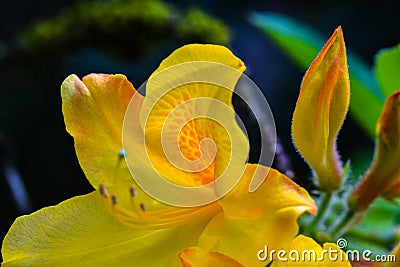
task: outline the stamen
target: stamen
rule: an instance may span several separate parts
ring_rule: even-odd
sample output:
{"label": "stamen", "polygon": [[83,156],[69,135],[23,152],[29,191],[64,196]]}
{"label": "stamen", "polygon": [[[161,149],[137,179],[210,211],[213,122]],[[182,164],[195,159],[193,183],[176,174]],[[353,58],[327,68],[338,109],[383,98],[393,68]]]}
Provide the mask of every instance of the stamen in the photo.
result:
{"label": "stamen", "polygon": [[[222,209],[218,203],[211,204],[201,207],[191,208],[169,207],[165,207],[154,210],[149,209],[143,201],[138,205],[135,203],[135,199],[138,192],[134,186],[129,187],[130,200],[130,209],[128,209],[118,201],[117,195],[113,194],[109,194],[104,184],[100,184],[99,189],[102,203],[108,212],[112,215],[122,224],[135,229],[160,229],[182,225],[198,220],[208,218]],[[113,177],[114,185],[118,183],[118,174],[126,154],[125,150],[120,150],[118,153],[118,159]]]}
{"label": "stamen", "polygon": [[146,205],[142,202],[141,204],[140,202],[140,207],[142,211],[146,211]]}
{"label": "stamen", "polygon": [[108,196],[108,192],[105,187],[104,184],[100,184],[99,186],[99,190],[101,195],[102,196],[106,198],[108,198],[109,194]]}
{"label": "stamen", "polygon": [[130,190],[131,197],[135,197],[136,195],[136,190],[134,186],[132,186],[131,185]]}
{"label": "stamen", "polygon": [[120,171],[121,164],[126,156],[126,154],[125,150],[122,150],[122,149],[118,151],[118,156],[114,171],[114,175],[112,176],[113,182],[114,184],[118,183],[118,175]]}
{"label": "stamen", "polygon": [[101,183],[99,190],[102,196],[102,202],[106,209],[121,223],[129,227],[136,229],[161,229],[186,224],[191,222],[209,217],[222,209],[217,202],[206,206],[194,208],[190,208],[168,207],[155,210],[149,210],[144,202],[141,202],[138,207],[135,203],[135,198],[137,192],[134,186],[129,187],[131,209],[128,209],[119,203],[116,195],[112,194],[110,199],[105,186]]}
{"label": "stamen", "polygon": [[126,157],[126,153],[125,150],[121,150],[123,149],[119,150],[118,155],[119,155],[119,159],[121,160]]}
{"label": "stamen", "polygon": [[112,195],[111,199],[112,197],[112,204],[115,205],[117,204],[117,196],[116,195]]}
{"label": "stamen", "polygon": [[[170,227],[183,225],[191,222],[209,217],[214,214],[215,214],[221,210],[221,208],[218,204],[214,203],[204,207],[198,208],[174,208],[176,213],[172,212],[165,216],[159,217],[157,215],[153,215],[152,211],[144,212],[139,212],[132,210],[127,210],[119,205],[115,205],[115,213],[112,214],[123,224],[132,228],[139,229],[161,229]],[[177,215],[178,212],[181,215]]]}

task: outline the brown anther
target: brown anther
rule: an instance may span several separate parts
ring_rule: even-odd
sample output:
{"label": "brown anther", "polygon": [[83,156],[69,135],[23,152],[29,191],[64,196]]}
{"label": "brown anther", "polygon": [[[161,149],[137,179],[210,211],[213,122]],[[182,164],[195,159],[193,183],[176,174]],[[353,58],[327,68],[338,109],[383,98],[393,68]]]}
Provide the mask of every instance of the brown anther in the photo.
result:
{"label": "brown anther", "polygon": [[112,195],[111,199],[112,197],[112,204],[115,205],[117,204],[117,196],[116,195]]}
{"label": "brown anther", "polygon": [[136,195],[136,190],[134,186],[131,186],[130,189],[130,193],[132,197],[135,197]]}
{"label": "brown anther", "polygon": [[142,211],[146,211],[146,206],[143,202],[141,203],[140,204],[140,208]]}
{"label": "brown anther", "polygon": [[100,194],[104,197],[108,198],[109,195],[108,192],[105,187],[104,184],[100,184],[99,187]]}

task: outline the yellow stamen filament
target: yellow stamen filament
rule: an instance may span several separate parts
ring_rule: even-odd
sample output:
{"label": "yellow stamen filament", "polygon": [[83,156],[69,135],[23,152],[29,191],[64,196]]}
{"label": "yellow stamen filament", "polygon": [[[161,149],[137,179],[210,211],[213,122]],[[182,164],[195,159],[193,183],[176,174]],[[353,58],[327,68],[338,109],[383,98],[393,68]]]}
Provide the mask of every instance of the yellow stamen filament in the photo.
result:
{"label": "yellow stamen filament", "polygon": [[210,217],[220,211],[221,208],[216,202],[202,207],[190,208],[171,207],[155,210],[148,210],[145,203],[135,204],[135,197],[137,193],[133,186],[129,188],[131,209],[126,209],[118,200],[117,196],[113,195],[110,197],[104,185],[100,185],[99,190],[101,195],[101,199],[104,206],[119,222],[129,227],[137,229],[160,229],[182,225],[195,221]]}

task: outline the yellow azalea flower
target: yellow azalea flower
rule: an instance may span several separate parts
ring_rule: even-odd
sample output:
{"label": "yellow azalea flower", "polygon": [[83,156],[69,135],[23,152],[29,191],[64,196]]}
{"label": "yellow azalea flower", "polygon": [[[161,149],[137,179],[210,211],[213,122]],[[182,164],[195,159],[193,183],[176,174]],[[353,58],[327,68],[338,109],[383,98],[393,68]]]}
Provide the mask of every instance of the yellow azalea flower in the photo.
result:
{"label": "yellow azalea flower", "polygon": [[[149,79],[145,97],[139,95],[124,75],[91,74],[81,80],[75,75],[70,76],[62,83],[63,112],[67,130],[74,138],[77,157],[87,178],[96,190],[86,195],[72,198],[55,206],[45,208],[29,215],[17,218],[3,242],[2,251],[5,266],[33,265],[38,266],[74,266],[78,265],[109,266],[180,266],[178,255],[187,248],[198,247],[203,250],[216,252],[212,257],[229,257],[246,266],[264,266],[267,262],[258,261],[256,252],[267,244],[270,248],[278,249],[291,243],[298,231],[297,219],[304,212],[316,213],[316,205],[307,192],[278,171],[258,165],[245,164],[248,152],[248,141],[232,115],[227,115],[222,126],[232,125],[229,133],[216,124],[203,118],[196,119],[183,128],[177,139],[183,155],[192,160],[198,160],[206,152],[200,143],[203,139],[212,138],[217,150],[212,162],[197,172],[186,172],[170,164],[160,149],[160,121],[166,121],[169,113],[184,101],[200,97],[215,99],[232,109],[232,92],[216,85],[204,83],[186,84],[164,95],[156,103],[152,98],[162,86],[161,81]],[[122,134],[125,114],[133,97],[137,98],[129,115],[127,143],[133,145],[144,141],[152,166],[139,157],[133,163],[143,175],[152,174],[153,167],[164,177],[173,183],[193,187],[211,182],[229,165],[225,158],[232,159],[239,167],[243,166],[244,172],[234,174],[241,179],[231,191],[217,201],[195,207],[176,207],[160,202],[146,194],[132,178],[124,157]],[[154,75],[171,66],[195,61],[220,63],[243,73],[245,65],[226,48],[214,45],[187,45],[177,50],[161,63]],[[258,189],[251,194],[248,189],[253,179],[261,181],[265,179]],[[243,155],[233,155],[232,144],[239,144]],[[234,85],[240,76],[227,79]],[[143,122],[143,113],[148,115],[147,124]],[[153,176],[144,176],[140,179],[153,179]],[[152,104],[154,108],[149,113],[147,109]],[[186,120],[188,113],[181,113]],[[129,153],[125,156],[129,162]]]}
{"label": "yellow azalea flower", "polygon": [[400,91],[397,91],[388,97],[383,108],[382,112],[377,124],[377,136],[375,157],[371,166],[366,175],[356,187],[349,197],[349,205],[352,210],[359,211],[366,210],[373,201],[378,197],[383,194],[386,198],[391,199],[399,196],[400,170],[398,163],[400,156]]}
{"label": "yellow azalea flower", "polygon": [[292,135],[294,143],[301,154],[312,168],[318,180],[320,189],[329,192],[339,188],[341,184],[342,168],[336,148],[336,138],[344,120],[349,107],[350,87],[345,46],[342,30],[339,26],[334,32],[312,64],[306,73],[303,79],[299,96],[293,116],[292,127]]}

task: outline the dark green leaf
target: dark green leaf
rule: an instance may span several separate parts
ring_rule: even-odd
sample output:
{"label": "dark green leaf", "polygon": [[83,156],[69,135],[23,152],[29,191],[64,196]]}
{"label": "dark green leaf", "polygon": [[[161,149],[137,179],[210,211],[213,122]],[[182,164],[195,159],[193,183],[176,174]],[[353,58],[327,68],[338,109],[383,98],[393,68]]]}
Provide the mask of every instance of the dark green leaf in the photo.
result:
{"label": "dark green leaf", "polygon": [[361,223],[351,230],[345,237],[353,240],[353,246],[360,248],[367,245],[373,247],[377,253],[380,246],[382,251],[387,250],[385,251],[391,250],[395,243],[397,234],[396,230],[398,226],[400,214],[400,207],[394,203],[391,203],[383,199],[379,198],[370,207]]}
{"label": "dark green leaf", "polygon": [[400,45],[396,45],[398,46],[392,48],[384,49],[378,52],[376,59],[375,66],[375,70],[376,76],[380,86],[381,86],[382,90],[386,97],[388,96],[397,90],[400,90]]}

